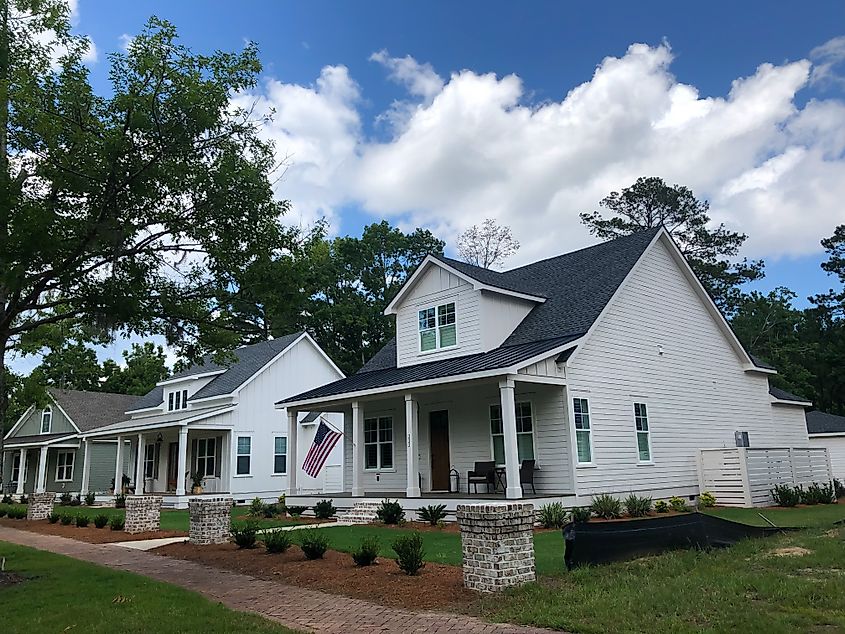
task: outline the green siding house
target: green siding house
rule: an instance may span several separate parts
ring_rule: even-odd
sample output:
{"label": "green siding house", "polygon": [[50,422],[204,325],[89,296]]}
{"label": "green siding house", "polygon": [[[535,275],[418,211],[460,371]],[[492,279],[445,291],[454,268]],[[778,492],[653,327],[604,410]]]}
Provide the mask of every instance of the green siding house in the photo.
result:
{"label": "green siding house", "polygon": [[[108,493],[113,489],[112,481],[116,472],[117,442],[105,440],[82,443],[81,438],[89,432],[126,419],[125,411],[131,409],[138,396],[48,388],[48,403],[42,407],[32,405],[5,436],[2,481],[2,493],[18,495],[41,491],[76,494],[81,492]],[[88,452],[89,482],[83,483],[83,465],[86,461],[86,446]],[[129,465],[124,464],[124,473],[130,472]],[[121,452],[127,459],[129,452]]]}

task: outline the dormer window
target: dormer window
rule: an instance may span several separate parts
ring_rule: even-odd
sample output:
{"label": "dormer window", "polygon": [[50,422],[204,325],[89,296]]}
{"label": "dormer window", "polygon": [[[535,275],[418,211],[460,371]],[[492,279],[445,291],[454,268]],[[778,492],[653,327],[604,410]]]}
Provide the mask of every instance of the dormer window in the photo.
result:
{"label": "dormer window", "polygon": [[436,307],[429,307],[419,311],[419,332],[420,352],[432,351],[437,349],[453,347],[457,344],[456,335],[456,306],[453,301]]}
{"label": "dormer window", "polygon": [[188,389],[183,389],[185,390],[170,392],[168,396],[168,411],[178,410],[187,408],[188,404]]}
{"label": "dormer window", "polygon": [[52,416],[52,410],[50,406],[46,406],[42,412],[41,425],[41,434],[48,434],[51,432]]}

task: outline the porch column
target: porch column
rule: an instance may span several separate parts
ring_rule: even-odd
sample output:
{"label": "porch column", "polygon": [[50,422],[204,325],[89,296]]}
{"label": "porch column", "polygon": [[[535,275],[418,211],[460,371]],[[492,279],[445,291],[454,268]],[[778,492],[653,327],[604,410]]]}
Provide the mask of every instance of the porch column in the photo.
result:
{"label": "porch column", "polygon": [[145,446],[143,434],[139,433],[137,437],[137,456],[135,476],[135,495],[141,495],[144,493],[144,462]]}
{"label": "porch column", "polygon": [[363,458],[364,442],[363,415],[359,401],[353,401],[352,405],[352,495],[355,497],[364,497],[363,476]]}
{"label": "porch column", "polygon": [[90,477],[90,461],[91,443],[87,438],[83,440],[83,465],[81,489],[81,495],[83,498],[89,493]]}
{"label": "porch column", "polygon": [[288,492],[289,497],[297,495],[297,478],[299,466],[297,453],[298,443],[298,413],[294,410],[289,408],[287,411],[288,427],[287,434],[287,456],[288,462],[287,466]]}
{"label": "porch column", "polygon": [[406,494],[407,498],[417,498],[421,496],[419,481],[418,430],[418,405],[413,395],[409,393],[405,395],[406,446],[407,454],[407,471]]}
{"label": "porch column", "polygon": [[36,480],[36,484],[35,493],[42,493],[46,492],[47,474],[47,455],[48,447],[45,445],[40,448],[40,453],[39,462]]}
{"label": "porch column", "polygon": [[114,488],[113,492],[115,496],[120,495],[122,491],[123,461],[124,439],[120,434],[117,438],[116,459],[114,483]]}
{"label": "porch column", "polygon": [[186,493],[186,477],[188,438],[188,427],[185,425],[179,427],[179,435],[177,459],[177,473],[176,496],[184,496]]}
{"label": "porch column", "polygon": [[500,396],[500,401],[504,440],[506,478],[507,484],[506,495],[507,499],[519,499],[523,496],[520,484],[516,422],[514,384],[512,379],[506,379],[499,382]]}
{"label": "porch column", "polygon": [[21,496],[24,492],[24,483],[26,476],[26,468],[27,470],[26,460],[28,451],[25,447],[20,450],[20,457],[18,477],[16,492],[16,495]]}

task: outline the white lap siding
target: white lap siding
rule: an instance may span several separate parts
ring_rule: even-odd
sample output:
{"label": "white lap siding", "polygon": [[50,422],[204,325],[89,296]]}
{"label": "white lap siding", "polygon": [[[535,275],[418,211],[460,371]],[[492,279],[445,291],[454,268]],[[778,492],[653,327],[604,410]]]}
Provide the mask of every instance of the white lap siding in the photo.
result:
{"label": "white lap siding", "polygon": [[[589,399],[594,465],[576,469],[578,494],[642,492],[656,496],[698,493],[697,450],[703,448],[734,447],[734,431],[748,431],[752,447],[806,447],[808,443],[805,425],[798,416],[774,416],[766,375],[745,372],[740,360],[662,242],[657,242],[640,263],[597,325],[589,339],[567,365],[566,375],[571,395]],[[639,465],[633,409],[633,402],[647,403],[653,464]]]}
{"label": "white lap siding", "polygon": [[810,437],[809,442],[811,447],[822,447],[827,448],[834,477],[845,483],[845,435],[831,436],[821,436],[815,435]]}
{"label": "white lap siding", "polygon": [[[362,403],[363,418],[390,416],[393,422],[393,468],[380,470],[363,470],[363,457],[364,447],[362,438],[362,479],[364,491],[368,494],[382,492],[404,494],[406,487],[407,454],[405,440],[405,424],[404,399],[397,398],[383,401]],[[351,413],[344,416],[344,489],[350,491],[353,484],[352,435]]]}

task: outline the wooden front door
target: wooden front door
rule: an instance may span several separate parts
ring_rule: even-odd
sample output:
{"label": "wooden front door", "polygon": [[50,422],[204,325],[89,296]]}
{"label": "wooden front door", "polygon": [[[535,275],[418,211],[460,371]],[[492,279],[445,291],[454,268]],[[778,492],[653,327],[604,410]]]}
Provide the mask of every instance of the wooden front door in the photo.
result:
{"label": "wooden front door", "polygon": [[178,443],[170,443],[168,451],[167,476],[167,491],[175,491],[177,487],[178,475]]}
{"label": "wooden front door", "polygon": [[449,491],[450,458],[449,447],[449,436],[448,411],[442,410],[429,413],[430,445],[431,479],[431,491]]}

